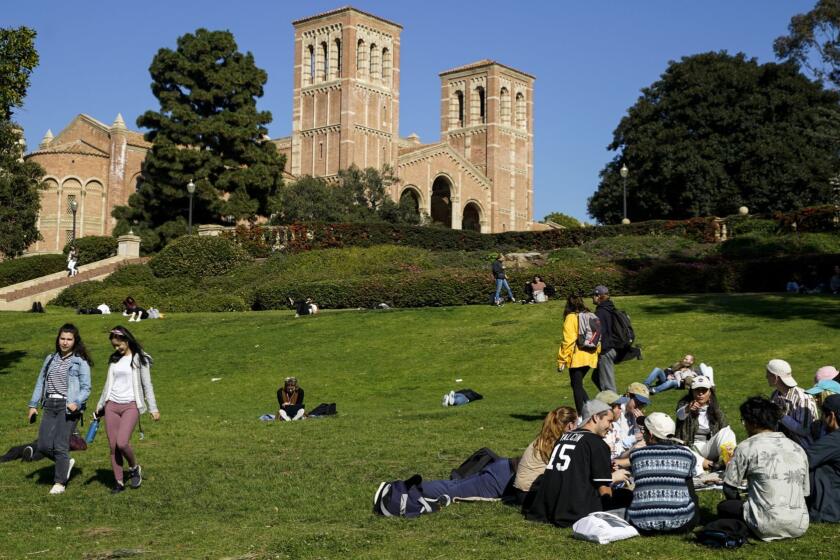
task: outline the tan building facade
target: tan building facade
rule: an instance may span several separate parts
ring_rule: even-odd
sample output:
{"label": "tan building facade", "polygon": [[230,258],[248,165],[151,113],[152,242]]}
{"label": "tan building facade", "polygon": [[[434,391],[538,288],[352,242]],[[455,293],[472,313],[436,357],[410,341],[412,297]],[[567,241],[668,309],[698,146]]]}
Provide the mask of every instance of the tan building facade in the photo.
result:
{"label": "tan building facade", "polygon": [[[292,136],[272,141],[287,158],[286,169],[293,177],[308,175],[334,180],[339,170],[354,164],[362,168],[392,166],[399,181],[389,187],[395,201],[408,196],[431,220],[455,229],[467,229],[489,233],[533,228],[533,104],[534,76],[487,59],[441,73],[440,141],[423,145],[417,136],[399,137],[401,25],[349,7],[293,21],[295,48]],[[110,127],[86,115],[79,115],[54,139],[49,131],[37,150],[27,155],[47,170],[39,227],[44,240],[31,249],[39,253],[60,250],[71,236],[73,217],[68,211],[70,200],[77,200],[77,236],[110,234],[115,224],[110,212],[116,205],[124,205],[141,181],[141,164],[150,146],[138,131],[128,131],[120,115]]]}

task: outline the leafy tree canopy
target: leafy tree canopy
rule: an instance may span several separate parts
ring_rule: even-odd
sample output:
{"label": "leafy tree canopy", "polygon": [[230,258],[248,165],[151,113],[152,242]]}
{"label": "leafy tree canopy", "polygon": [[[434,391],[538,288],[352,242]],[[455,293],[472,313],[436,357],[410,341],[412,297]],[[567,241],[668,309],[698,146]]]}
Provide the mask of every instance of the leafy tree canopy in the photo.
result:
{"label": "leafy tree canopy", "polygon": [[661,78],[646,89],[618,125],[608,149],[619,153],[600,171],[601,183],[587,205],[590,214],[603,223],[617,223],[622,218],[622,179],[619,172],[624,163],[630,171],[627,180],[628,216],[633,221],[662,218],[680,218],[732,214],[743,204],[753,212],[786,211],[830,201],[830,179],[840,167],[840,144],[836,130],[840,130],[840,95],[802,76],[794,63],[760,65],[742,54],[733,56],[723,52],[710,52],[672,61]]}
{"label": "leafy tree canopy", "polygon": [[382,171],[372,168],[361,169],[353,164],[350,168],[338,171],[338,183],[329,183],[322,179],[306,176],[280,189],[272,202],[275,223],[285,224],[299,222],[384,222],[407,224],[417,224],[421,222],[421,216],[408,200],[399,205],[393,201],[388,194],[388,186],[398,181],[391,168],[386,166]]}
{"label": "leafy tree canopy", "polygon": [[262,96],[267,74],[256,66],[252,53],[240,53],[231,32],[199,29],[178,39],[176,50],[160,49],[151,63],[152,90],[160,104],[160,111],[148,111],[138,118],[137,125],[149,129],[144,137],[154,144],[143,163],[143,186],[130,198],[128,206],[115,208],[113,215],[121,221],[117,233],[132,227],[149,241],[160,244],[173,237],[185,233],[189,198],[186,186],[192,180],[196,186],[194,201],[194,223],[222,223],[267,214],[269,201],[281,186],[284,161],[268,138],[266,126],[272,120],[269,112],[257,110],[256,99]]}
{"label": "leafy tree canopy", "polygon": [[583,226],[581,222],[572,216],[559,212],[552,212],[544,217],[543,222],[551,221],[566,228],[579,228]]}
{"label": "leafy tree canopy", "polygon": [[805,14],[798,14],[792,17],[788,28],[789,35],[778,37],[774,43],[774,51],[779,59],[795,61],[805,68],[813,77],[836,88],[840,86],[840,0],[818,0],[814,8]]}
{"label": "leafy tree canopy", "polygon": [[0,253],[7,257],[12,258],[21,254],[40,237],[37,227],[37,218],[40,207],[39,190],[44,171],[40,165],[22,159],[23,154],[22,131],[11,121],[13,109],[22,105],[28,88],[30,75],[40,60],[34,45],[35,31],[24,26],[16,29],[0,28]]}

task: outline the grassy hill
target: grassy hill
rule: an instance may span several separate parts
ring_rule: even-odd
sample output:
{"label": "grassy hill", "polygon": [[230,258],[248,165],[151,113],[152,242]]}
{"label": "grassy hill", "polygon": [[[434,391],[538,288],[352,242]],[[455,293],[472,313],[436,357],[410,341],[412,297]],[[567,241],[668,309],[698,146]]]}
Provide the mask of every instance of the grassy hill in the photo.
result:
{"label": "grassy hill", "polygon": [[[35,439],[37,430],[26,423],[26,406],[41,360],[53,345],[56,330],[64,321],[76,321],[95,358],[92,401],[98,400],[106,369],[109,329],[120,322],[132,329],[154,357],[153,376],[162,420],[142,419],[146,439],[133,441],[146,478],[141,489],[113,496],[106,437],[102,432],[88,451],[74,454],[78,464],[65,495],[51,497],[52,462],[1,464],[0,558],[113,558],[134,552],[137,558],[532,558],[628,558],[717,557],[682,537],[637,538],[605,548],[571,539],[571,532],[525,521],[517,511],[500,504],[455,504],[442,512],[410,521],[379,518],[371,513],[371,498],[379,482],[421,473],[426,478],[444,477],[474,450],[485,445],[504,455],[520,454],[537,433],[543,415],[555,406],[573,403],[567,375],[555,373],[554,360],[561,329],[561,302],[540,305],[478,306],[389,311],[335,311],[296,320],[290,312],[170,314],[163,320],[127,324],[121,316],[78,316],[53,307],[47,315],[0,313],[0,450]],[[805,296],[726,296],[617,298],[617,305],[631,313],[646,359],[617,366],[619,385],[643,379],[652,367],[669,363],[688,351],[714,367],[724,410],[741,438],[736,406],[748,395],[769,393],[762,366],[773,356],[789,360],[800,383],[808,386],[818,366],[840,362],[840,298]],[[338,417],[283,424],[258,422],[260,414],[276,411],[275,391],[286,375],[297,375],[306,393],[308,409],[322,402],[337,402]],[[803,539],[747,547],[728,555],[734,558],[832,557],[836,526],[813,526]],[[485,396],[485,400],[458,408],[441,408],[442,393],[469,386]],[[680,391],[656,396],[651,409],[673,413]],[[703,492],[700,503],[708,514],[722,494]]]}

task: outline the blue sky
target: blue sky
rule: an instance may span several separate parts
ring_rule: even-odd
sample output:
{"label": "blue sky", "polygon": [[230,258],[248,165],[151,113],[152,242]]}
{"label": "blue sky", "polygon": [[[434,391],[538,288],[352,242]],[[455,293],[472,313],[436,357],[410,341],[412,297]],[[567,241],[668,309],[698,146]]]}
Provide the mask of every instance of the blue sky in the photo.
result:
{"label": "blue sky", "polygon": [[[490,0],[482,2],[427,0],[421,2],[358,0],[351,5],[403,25],[401,61],[401,136],[416,132],[425,143],[439,139],[439,72],[487,57],[535,75],[535,219],[558,210],[586,220],[586,200],[597,189],[599,172],[614,155],[606,150],[616,125],[644,88],[658,78],[671,60],[712,49],[746,53],[762,62],[773,61],[772,41],[786,32],[791,15],[811,10],[816,0],[707,0],[700,2],[654,0],[626,2],[600,0],[520,2]],[[138,114],[158,106],[151,93],[148,66],[159,47],[174,48],[177,37],[200,27],[231,30],[241,50],[251,51],[270,78],[258,106],[274,115],[268,131],[273,138],[291,133],[292,98],[293,20],[343,6],[343,1],[231,0],[148,0],[132,3],[95,0],[75,2],[32,0],[3,4],[0,27],[27,25],[37,30],[41,63],[34,73],[25,106],[14,117],[24,128],[30,149],[35,148],[48,127],[56,134],[78,113],[86,113],[109,124],[119,111],[133,130]]]}

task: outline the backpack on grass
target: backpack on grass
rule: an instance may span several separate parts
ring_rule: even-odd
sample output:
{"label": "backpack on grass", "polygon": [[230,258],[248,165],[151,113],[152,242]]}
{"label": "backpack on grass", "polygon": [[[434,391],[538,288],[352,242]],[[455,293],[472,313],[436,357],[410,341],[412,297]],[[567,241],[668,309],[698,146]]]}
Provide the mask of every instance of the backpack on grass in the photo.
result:
{"label": "backpack on grass", "polygon": [[447,495],[443,495],[435,500],[424,498],[419,488],[422,479],[421,475],[415,475],[408,479],[389,482],[382,482],[375,493],[373,503],[373,513],[387,517],[399,517],[414,518],[426,513],[433,513],[450,504],[452,499]]}
{"label": "backpack on grass", "polygon": [[600,343],[601,335],[601,324],[600,320],[595,313],[586,311],[578,313],[578,335],[577,346],[582,349],[589,351],[595,351]]}
{"label": "backpack on grass", "polygon": [[463,479],[475,474],[479,473],[488,465],[500,459],[498,455],[488,448],[485,447],[478,450],[471,455],[457,468],[452,470],[450,476],[450,480],[454,480]]}
{"label": "backpack on grass", "polygon": [[750,532],[748,527],[743,521],[735,519],[717,519],[709,523],[696,533],[697,542],[711,548],[722,548],[731,549],[738,548],[747,543]]}

